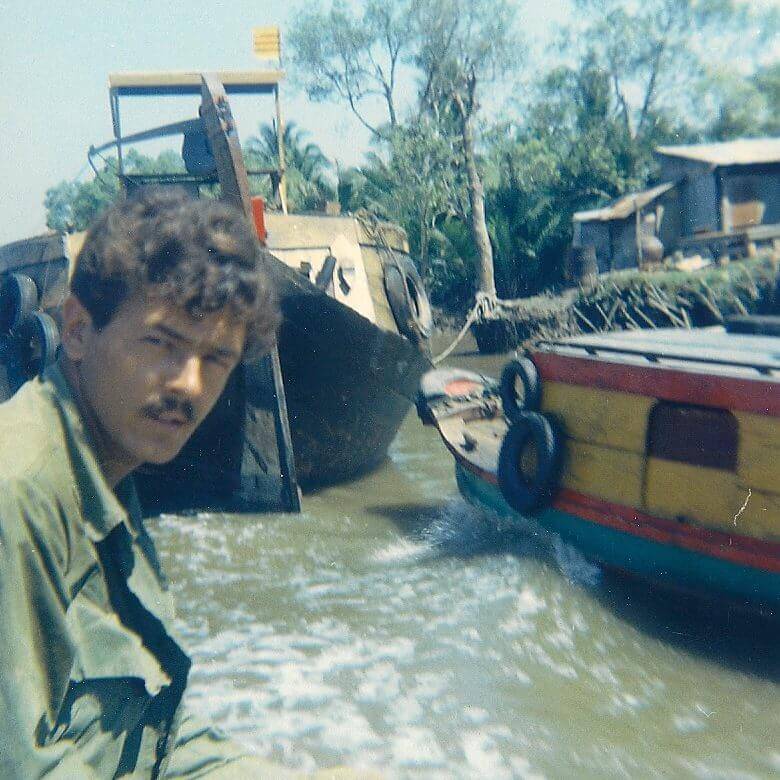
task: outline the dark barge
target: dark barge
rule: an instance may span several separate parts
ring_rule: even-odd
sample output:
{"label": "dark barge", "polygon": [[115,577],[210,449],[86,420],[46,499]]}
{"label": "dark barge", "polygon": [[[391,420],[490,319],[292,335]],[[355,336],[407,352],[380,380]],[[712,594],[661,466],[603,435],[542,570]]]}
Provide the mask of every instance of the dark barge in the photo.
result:
{"label": "dark barge", "polygon": [[[281,213],[262,216],[252,198],[225,92],[272,94],[278,90],[278,73],[242,73],[207,76],[187,74],[133,74],[111,77],[110,89],[117,150],[127,142],[196,130],[207,135],[216,160],[213,175],[120,176],[125,188],[151,183],[179,184],[197,192],[202,186],[218,185],[221,195],[254,217],[265,252],[266,267],[278,289],[284,318],[278,345],[278,358],[239,365],[216,407],[174,461],[164,467],[143,467],[137,479],[146,512],[188,509],[229,509],[253,511],[290,507],[289,485],[310,488],[356,477],[379,464],[414,399],[420,376],[431,367],[428,358],[429,308],[401,230],[393,226],[346,217],[287,215],[285,202]],[[7,397],[26,379],[35,374],[56,354],[58,311],[66,291],[69,269],[76,258],[84,235],[51,233],[0,246],[0,398]],[[202,94],[200,118],[121,138],[118,109],[120,95]],[[285,462],[284,438],[293,445],[294,465]],[[283,161],[274,181],[283,182]]]}

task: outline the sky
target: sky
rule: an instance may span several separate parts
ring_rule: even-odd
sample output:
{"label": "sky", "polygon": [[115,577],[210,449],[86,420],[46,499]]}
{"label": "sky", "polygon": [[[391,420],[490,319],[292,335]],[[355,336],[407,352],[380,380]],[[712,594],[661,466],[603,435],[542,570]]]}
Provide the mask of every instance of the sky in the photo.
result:
{"label": "sky", "polygon": [[[203,0],[103,0],[0,0],[0,193],[0,245],[45,231],[44,197],[46,189],[64,179],[92,175],[86,164],[86,149],[112,138],[107,85],[108,73],[119,71],[252,69],[261,66],[252,53],[251,31],[254,26],[279,25],[283,32],[301,3]],[[285,83],[282,92],[284,118],[296,120],[329,157],[348,165],[359,163],[368,147],[368,135],[343,106],[311,103]],[[122,104],[123,132],[129,132],[195,115],[172,101],[166,104],[151,98],[125,99]],[[241,139],[256,133],[258,123],[271,120],[272,102],[265,98],[236,97],[231,100]],[[561,19],[566,0],[548,0],[545,4],[527,3],[521,16],[523,26],[535,39],[546,38],[550,25]],[[139,147],[140,151],[156,154],[158,149]]]}

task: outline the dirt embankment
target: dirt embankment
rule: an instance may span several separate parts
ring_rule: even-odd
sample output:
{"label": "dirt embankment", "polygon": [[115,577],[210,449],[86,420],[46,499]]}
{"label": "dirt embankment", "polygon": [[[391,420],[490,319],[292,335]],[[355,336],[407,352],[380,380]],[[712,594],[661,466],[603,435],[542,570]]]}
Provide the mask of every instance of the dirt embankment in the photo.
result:
{"label": "dirt embankment", "polygon": [[691,272],[671,270],[650,272],[626,271],[601,276],[591,285],[568,290],[556,295],[544,295],[500,303],[498,318],[474,324],[472,330],[481,352],[503,352],[539,339],[552,339],[585,333],[632,329],[678,327],[703,327],[722,323],[728,316],[780,313],[780,285],[777,259],[767,256]]}

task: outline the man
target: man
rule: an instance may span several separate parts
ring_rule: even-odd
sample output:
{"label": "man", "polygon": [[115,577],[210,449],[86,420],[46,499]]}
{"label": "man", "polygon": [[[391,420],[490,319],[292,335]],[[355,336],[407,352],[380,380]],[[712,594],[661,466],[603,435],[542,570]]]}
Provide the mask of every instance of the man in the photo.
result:
{"label": "man", "polygon": [[257,243],[242,215],[215,201],[192,201],[181,191],[146,190],[117,204],[98,220],[85,238],[62,309],[61,358],[43,377],[27,383],[0,411],[0,778],[68,777],[286,777],[285,771],[251,756],[213,730],[184,715],[180,705],[191,663],[172,632],[172,606],[152,542],[141,521],[130,475],[142,462],[163,463],[174,457],[220,396],[230,374],[247,351],[261,353],[272,345],[280,315],[259,261]]}

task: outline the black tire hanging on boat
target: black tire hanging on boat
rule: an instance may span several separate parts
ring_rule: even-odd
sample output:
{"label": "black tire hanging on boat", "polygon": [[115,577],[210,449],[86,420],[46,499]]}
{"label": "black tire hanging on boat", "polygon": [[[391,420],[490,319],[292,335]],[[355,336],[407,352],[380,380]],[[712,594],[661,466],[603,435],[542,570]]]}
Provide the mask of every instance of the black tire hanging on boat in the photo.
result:
{"label": "black tire hanging on boat", "polygon": [[[541,384],[538,372],[535,365],[528,357],[518,357],[508,362],[502,372],[500,380],[500,395],[504,414],[511,423],[517,422],[527,411],[538,411],[541,401]],[[519,378],[523,388],[523,397],[522,402],[518,397],[516,382]]]}
{"label": "black tire hanging on boat", "polygon": [[53,363],[56,358],[60,340],[57,325],[51,316],[43,312],[32,312],[25,319],[17,330],[17,335],[22,353],[22,359],[26,375],[30,378],[42,374],[46,367]]}
{"label": "black tire hanging on boat", "polygon": [[[534,412],[527,412],[511,425],[501,445],[498,466],[498,481],[502,494],[509,505],[518,512],[525,515],[535,514],[548,505],[559,483],[562,461],[562,451],[559,434],[547,416]],[[536,451],[534,474],[525,474],[523,456],[530,446]]]}
{"label": "black tire hanging on boat", "polygon": [[7,333],[18,328],[25,319],[29,315],[35,310],[38,304],[38,292],[35,282],[29,276],[22,274],[9,274],[4,278],[0,287],[0,332]]}
{"label": "black tire hanging on boat", "polygon": [[400,333],[415,343],[425,342],[430,336],[433,329],[432,311],[419,273],[409,257],[398,253],[393,253],[393,259],[384,263],[384,285],[393,315]]}

